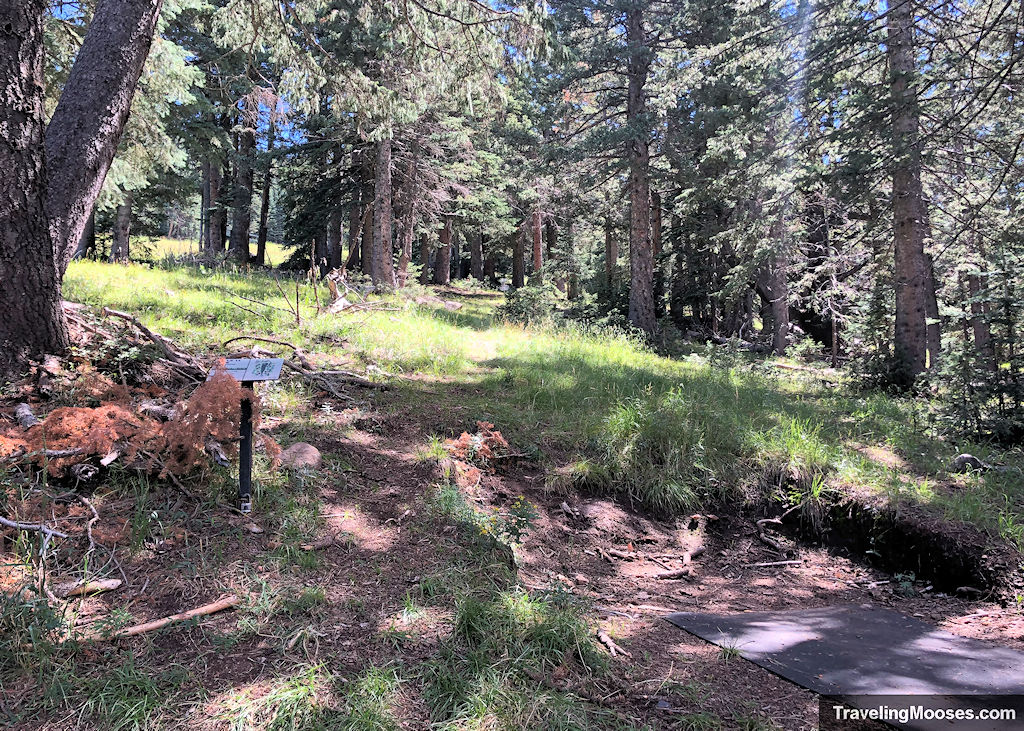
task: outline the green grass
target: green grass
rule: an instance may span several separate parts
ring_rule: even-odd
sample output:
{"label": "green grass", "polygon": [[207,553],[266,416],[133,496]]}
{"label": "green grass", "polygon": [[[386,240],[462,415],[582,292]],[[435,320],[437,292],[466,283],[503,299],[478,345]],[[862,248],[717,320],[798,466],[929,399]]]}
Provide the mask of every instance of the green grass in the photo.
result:
{"label": "green grass", "polygon": [[[144,257],[156,261],[171,256],[178,256],[199,254],[198,242],[191,240],[172,239],[167,237],[153,238],[143,237],[132,242],[133,254],[138,258]],[[267,264],[271,266],[277,266],[286,260],[294,251],[273,242],[268,242],[266,250]],[[255,245],[251,247],[251,252],[255,254]]]}
{"label": "green grass", "polygon": [[[492,310],[503,298],[482,292],[462,299],[461,310],[414,306],[408,298],[381,298],[377,309],[343,316],[316,315],[315,295],[308,284],[300,286],[301,325],[293,316],[294,280],[281,280],[288,302],[268,274],[119,266],[73,261],[64,287],[69,300],[132,311],[150,326],[190,347],[211,347],[242,332],[280,337],[310,350],[346,358],[371,374],[421,375],[444,380],[438,387],[414,382],[403,387],[399,398],[429,408],[444,391],[467,412],[467,429],[476,417],[492,421],[519,446],[545,455],[556,485],[576,484],[621,495],[640,506],[665,514],[679,513],[719,499],[747,499],[777,488],[799,501],[823,486],[853,487],[925,506],[949,518],[971,522],[1024,546],[1024,483],[1016,472],[955,479],[955,490],[914,474],[936,475],[958,451],[969,451],[989,460],[1021,465],[1020,453],[995,454],[981,445],[963,443],[940,433],[931,403],[856,391],[844,383],[826,384],[812,374],[777,370],[718,346],[672,358],[656,354],[634,338],[618,332],[591,332],[571,325],[525,328],[496,321]],[[914,471],[901,475],[860,453],[854,445],[881,446],[908,460]],[[300,389],[277,386],[267,394],[278,413],[291,413],[304,397]],[[439,454],[437,440],[420,448],[423,459]]]}

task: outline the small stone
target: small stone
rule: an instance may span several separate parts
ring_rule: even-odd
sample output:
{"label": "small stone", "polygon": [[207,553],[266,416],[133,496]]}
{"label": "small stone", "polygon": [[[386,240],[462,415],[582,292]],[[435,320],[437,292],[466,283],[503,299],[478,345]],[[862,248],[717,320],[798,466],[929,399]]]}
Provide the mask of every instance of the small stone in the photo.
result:
{"label": "small stone", "polygon": [[578,573],[573,576],[576,583],[581,584],[589,584],[590,580],[583,574]]}
{"label": "small stone", "polygon": [[289,470],[312,469],[316,469],[320,467],[322,463],[322,458],[319,450],[315,447],[307,443],[301,442],[292,445],[282,452],[280,456],[280,462],[282,467]]}
{"label": "small stone", "polygon": [[245,527],[247,531],[253,534],[262,534],[264,531],[264,529],[256,524],[249,522]]}

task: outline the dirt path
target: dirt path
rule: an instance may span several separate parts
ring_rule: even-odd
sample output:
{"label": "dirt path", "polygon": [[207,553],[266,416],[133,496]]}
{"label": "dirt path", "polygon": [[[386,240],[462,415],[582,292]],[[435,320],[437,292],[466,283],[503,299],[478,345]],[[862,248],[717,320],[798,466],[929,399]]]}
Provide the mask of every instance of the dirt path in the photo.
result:
{"label": "dirt path", "polygon": [[[666,523],[652,520],[598,496],[577,496],[547,491],[543,472],[534,464],[520,464],[505,472],[486,476],[468,497],[481,508],[506,507],[521,495],[536,503],[540,514],[518,552],[518,580],[530,591],[564,590],[588,601],[596,627],[603,629],[630,656],[612,659],[613,677],[600,682],[602,703],[627,717],[664,727],[697,727],[703,713],[723,720],[727,728],[759,728],[765,718],[784,730],[809,729],[817,726],[817,696],[668,624],[659,617],[671,611],[739,612],[757,610],[810,608],[842,603],[872,603],[891,607],[954,633],[1014,647],[1024,647],[1024,621],[1018,612],[938,594],[818,547],[791,544],[785,556],[761,542],[753,521],[740,515],[702,516]],[[355,536],[355,549],[329,556],[334,573],[367,584],[357,565],[365,551],[401,556],[374,585],[377,595],[366,600],[383,606],[378,625],[400,606],[403,590],[436,567],[438,553],[446,550],[445,537],[421,535],[415,526],[422,513],[426,487],[436,476],[434,465],[419,460],[416,450],[433,434],[453,435],[472,424],[458,408],[422,413],[398,400],[376,417],[374,432],[356,431],[334,443],[320,444],[352,461],[359,489],[323,495],[325,511],[351,515],[335,525]],[[700,545],[707,550],[693,561],[693,577],[665,580],[656,575],[682,566],[682,554]],[[438,638],[446,631],[450,617],[440,613],[431,618]],[[432,648],[421,644],[415,650],[421,657]],[[798,564],[757,566],[787,560]]]}

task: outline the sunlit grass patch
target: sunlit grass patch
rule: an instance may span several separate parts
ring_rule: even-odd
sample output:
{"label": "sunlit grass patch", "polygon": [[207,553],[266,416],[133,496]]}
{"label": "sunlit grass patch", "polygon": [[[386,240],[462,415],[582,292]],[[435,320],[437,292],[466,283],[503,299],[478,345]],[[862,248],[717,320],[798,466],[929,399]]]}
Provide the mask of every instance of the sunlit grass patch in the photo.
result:
{"label": "sunlit grass patch", "polygon": [[569,603],[534,598],[516,588],[485,597],[465,596],[458,605],[453,636],[424,668],[424,696],[435,724],[442,728],[523,728],[536,725],[543,728],[570,729],[593,728],[596,720],[605,714],[579,698],[538,685],[537,678],[556,670],[585,675],[603,670],[604,660],[595,648],[579,608]]}

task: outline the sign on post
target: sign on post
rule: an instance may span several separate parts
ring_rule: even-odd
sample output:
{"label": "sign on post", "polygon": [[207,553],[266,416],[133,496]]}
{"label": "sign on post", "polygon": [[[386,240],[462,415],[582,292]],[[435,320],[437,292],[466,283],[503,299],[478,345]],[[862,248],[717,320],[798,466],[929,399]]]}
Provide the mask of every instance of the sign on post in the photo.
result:
{"label": "sign on post", "polygon": [[[225,365],[213,368],[208,375],[207,381],[218,372],[225,372],[241,383],[244,388],[252,389],[254,382],[275,380],[279,379],[284,360],[283,359],[226,359]],[[239,498],[241,513],[251,513],[252,436],[252,404],[250,399],[243,398],[241,405],[239,460]]]}

